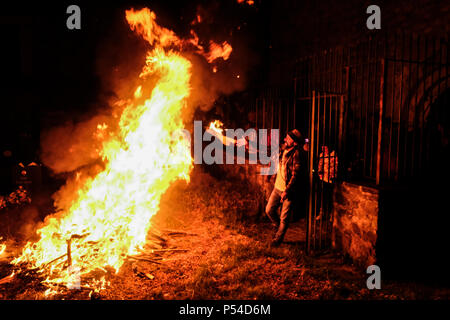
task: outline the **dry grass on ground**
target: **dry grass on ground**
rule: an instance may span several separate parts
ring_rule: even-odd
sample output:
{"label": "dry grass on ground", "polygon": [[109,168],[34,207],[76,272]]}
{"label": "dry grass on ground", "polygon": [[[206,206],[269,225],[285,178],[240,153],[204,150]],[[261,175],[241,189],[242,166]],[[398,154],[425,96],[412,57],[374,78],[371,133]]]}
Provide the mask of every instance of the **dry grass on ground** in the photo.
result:
{"label": "dry grass on ground", "polygon": [[[172,249],[186,249],[186,252],[174,251],[165,252],[159,264],[143,261],[127,262],[117,274],[107,276],[111,285],[94,297],[105,299],[408,299],[449,297],[448,290],[438,290],[414,285],[383,282],[383,290],[368,290],[365,285],[366,273],[344,263],[341,257],[331,253],[314,258],[305,256],[303,251],[305,238],[304,221],[295,222],[289,230],[284,243],[278,249],[268,246],[273,232],[265,219],[248,219],[246,213],[255,211],[257,203],[248,196],[249,190],[245,184],[228,181],[220,181],[196,169],[189,184],[179,183],[172,187],[162,200],[160,212],[152,220],[154,227],[160,230],[167,240],[166,247]],[[44,299],[44,289],[35,282],[0,285],[0,299]],[[61,295],[51,297],[55,299],[89,299],[89,290],[67,290]],[[6,267],[4,263],[0,271],[0,277],[5,276]],[[169,235],[168,230],[187,232]]]}

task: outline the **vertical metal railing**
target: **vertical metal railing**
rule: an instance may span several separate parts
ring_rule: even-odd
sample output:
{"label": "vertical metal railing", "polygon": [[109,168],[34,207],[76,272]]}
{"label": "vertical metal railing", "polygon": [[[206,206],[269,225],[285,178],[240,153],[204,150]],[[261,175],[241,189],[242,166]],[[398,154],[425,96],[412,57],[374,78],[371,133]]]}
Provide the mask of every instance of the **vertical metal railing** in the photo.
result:
{"label": "vertical metal railing", "polygon": [[307,254],[310,254],[312,249],[311,239],[312,233],[312,225],[314,218],[314,211],[315,205],[313,208],[313,203],[314,199],[312,191],[313,189],[313,184],[314,180],[312,164],[314,163],[315,143],[315,115],[316,104],[315,103],[316,99],[315,98],[315,91],[313,91],[312,94],[311,110],[310,131],[310,139],[309,162],[309,181],[310,191],[308,213],[307,225],[306,244],[306,250]]}
{"label": "vertical metal railing", "polygon": [[[299,100],[310,100],[312,90],[319,92],[343,93],[347,110],[343,124],[346,141],[353,141],[347,146],[343,146],[344,154],[342,155],[345,179],[377,185],[385,183],[398,183],[424,172],[425,168],[431,166],[433,153],[431,141],[433,132],[432,123],[438,121],[429,116],[437,113],[433,109],[442,109],[446,101],[438,101],[448,89],[449,66],[448,53],[448,36],[437,39],[400,33],[390,36],[371,38],[367,41],[350,47],[327,51],[297,60],[293,79],[294,87],[295,124],[299,122]],[[442,106],[432,106],[438,102]]]}
{"label": "vertical metal railing", "polygon": [[340,168],[338,159],[342,151],[343,142],[344,104],[344,95],[333,93],[313,91],[311,97],[310,128],[309,134],[310,138],[309,169],[309,203],[307,225],[307,254],[313,254],[330,248],[331,244],[331,239],[333,212],[332,204],[333,190],[339,175]]}
{"label": "vertical metal railing", "polygon": [[[439,134],[448,134],[450,88],[449,83],[449,36],[434,38],[401,33],[391,36],[374,37],[365,42],[352,46],[329,50],[310,56],[297,59],[293,71],[292,86],[261,89],[255,96],[253,105],[258,128],[280,128],[280,138],[290,129],[295,127],[310,137],[310,154],[308,160],[310,168],[316,166],[317,156],[325,136],[334,138],[333,143],[339,151],[339,179],[378,186],[383,185],[404,183],[426,173],[427,168],[431,168],[436,161]],[[308,244],[307,250],[312,250],[325,241],[318,232],[321,222],[315,220],[316,210],[321,204],[318,197],[309,198],[308,224],[307,229],[308,236],[315,240]],[[317,191],[317,185],[309,176],[311,189]],[[329,231],[325,224],[325,235]]]}

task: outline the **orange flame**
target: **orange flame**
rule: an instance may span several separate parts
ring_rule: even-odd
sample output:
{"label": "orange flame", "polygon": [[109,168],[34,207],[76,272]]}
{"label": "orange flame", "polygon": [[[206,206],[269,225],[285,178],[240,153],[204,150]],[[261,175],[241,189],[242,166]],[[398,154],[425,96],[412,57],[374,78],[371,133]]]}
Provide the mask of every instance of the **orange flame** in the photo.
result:
{"label": "orange flame", "polygon": [[134,95],[136,99],[139,99],[142,95],[142,86],[138,86],[138,87],[135,92]]}
{"label": "orange flame", "polygon": [[[215,41],[210,41],[209,52],[205,51],[204,47],[200,45],[199,38],[193,30],[190,30],[192,38],[185,40],[178,38],[173,31],[160,26],[156,22],[156,17],[155,13],[146,8],[139,11],[129,10],[126,13],[126,18],[130,25],[131,29],[135,31],[139,34],[152,45],[164,47],[172,46],[177,47],[180,49],[192,45],[196,48],[198,53],[205,57],[209,63],[210,63],[219,58],[226,60],[228,59],[232,51],[232,46],[225,41],[221,45],[214,42]],[[200,16],[198,16],[199,22],[201,21]]]}
{"label": "orange flame", "polygon": [[[0,256],[4,255],[3,254],[6,250],[6,244],[4,244],[0,243]],[[2,237],[0,237],[0,240],[2,240]]]}
{"label": "orange flame", "polygon": [[221,58],[226,61],[229,57],[232,51],[232,47],[226,41],[222,43],[222,45],[217,44],[211,41],[210,44],[210,51],[206,56],[207,61],[210,63],[219,58]]}
{"label": "orange flame", "polygon": [[236,144],[236,140],[232,138],[223,135],[223,123],[219,120],[215,120],[210,123],[208,128],[207,129],[208,132],[216,137],[221,140],[224,145],[231,145]]}
{"label": "orange flame", "polygon": [[223,133],[223,123],[219,120],[215,120],[209,124],[209,129],[217,133],[222,135]]}
{"label": "orange flame", "polygon": [[[190,92],[191,63],[179,54],[165,47],[182,42],[172,31],[157,25],[155,13],[146,8],[139,11],[126,10],[126,18],[131,28],[155,47],[147,53],[146,64],[141,74],[141,78],[151,76],[158,80],[151,93],[142,103],[130,102],[123,111],[119,123],[120,131],[118,135],[104,141],[101,155],[105,162],[105,169],[92,178],[87,179],[79,190],[69,209],[47,218],[45,226],[38,230],[41,239],[35,243],[28,243],[24,248],[21,256],[14,260],[15,264],[25,262],[40,270],[47,277],[45,284],[71,284],[71,275],[68,271],[68,265],[79,268],[79,275],[83,276],[95,270],[103,270],[108,266],[118,272],[128,255],[134,254],[145,244],[147,234],[151,226],[151,217],[159,211],[160,198],[174,181],[178,179],[189,180],[189,175],[192,168],[192,160],[188,141],[181,138],[174,139],[174,133],[183,127],[181,114]],[[97,289],[105,286],[104,279],[99,279],[89,284]],[[139,86],[135,93],[135,99],[141,96],[142,92]],[[98,131],[102,132],[107,128],[99,124]]]}

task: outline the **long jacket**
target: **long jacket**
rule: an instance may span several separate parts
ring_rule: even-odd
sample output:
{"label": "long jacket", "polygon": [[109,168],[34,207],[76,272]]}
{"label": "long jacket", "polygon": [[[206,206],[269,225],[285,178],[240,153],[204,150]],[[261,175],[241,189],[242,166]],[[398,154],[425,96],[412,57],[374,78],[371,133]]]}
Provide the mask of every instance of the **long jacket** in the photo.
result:
{"label": "long jacket", "polygon": [[285,165],[280,167],[284,168],[283,177],[287,178],[286,179],[286,188],[285,192],[289,195],[287,196],[292,195],[296,187],[296,182],[300,175],[300,151],[298,147],[293,148],[288,150],[284,156],[281,160],[285,162]]}

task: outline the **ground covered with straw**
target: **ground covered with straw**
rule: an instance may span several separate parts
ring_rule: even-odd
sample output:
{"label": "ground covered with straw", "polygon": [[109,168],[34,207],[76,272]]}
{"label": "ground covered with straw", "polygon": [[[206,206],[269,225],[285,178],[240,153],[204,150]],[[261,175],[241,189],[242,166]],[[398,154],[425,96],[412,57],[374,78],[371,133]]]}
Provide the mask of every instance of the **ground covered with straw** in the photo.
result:
{"label": "ground covered with straw", "polygon": [[[286,235],[285,242],[279,247],[274,248],[269,245],[273,231],[264,215],[247,214],[258,210],[258,204],[248,184],[241,182],[215,178],[196,167],[189,184],[177,183],[162,198],[160,212],[152,219],[153,237],[153,250],[158,253],[151,259],[131,259],[125,263],[118,273],[108,273],[107,278],[109,285],[103,290],[94,292],[88,288],[76,289],[61,289],[59,294],[44,296],[46,288],[31,274],[17,278],[13,281],[0,285],[0,299],[153,299],[314,299],[429,299],[450,298],[449,290],[435,288],[417,284],[383,281],[381,290],[367,290],[365,271],[352,265],[337,253],[329,252],[316,257],[306,256],[304,252],[305,238],[305,219],[294,222]],[[17,250],[21,245],[9,236],[9,254],[0,260],[0,278],[7,276],[11,270],[7,257],[13,254],[14,242]],[[3,217],[11,213],[2,212]]]}

